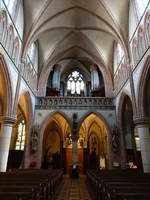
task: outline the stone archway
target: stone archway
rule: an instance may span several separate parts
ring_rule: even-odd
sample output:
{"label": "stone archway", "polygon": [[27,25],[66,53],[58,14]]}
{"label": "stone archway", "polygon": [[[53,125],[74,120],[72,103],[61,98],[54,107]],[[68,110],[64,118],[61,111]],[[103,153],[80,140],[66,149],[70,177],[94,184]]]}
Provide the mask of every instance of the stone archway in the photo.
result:
{"label": "stone archway", "polygon": [[4,115],[9,116],[11,116],[13,101],[13,94],[11,80],[9,70],[4,58],[2,54],[0,54],[0,96],[2,104],[3,115],[6,116]]}
{"label": "stone archway", "polygon": [[139,82],[137,96],[137,103],[138,111],[137,115],[135,119],[135,123],[137,128],[140,139],[141,151],[143,167],[144,172],[150,172],[150,163],[149,159],[150,151],[150,134],[149,136],[150,128],[150,103],[149,105],[150,99],[150,56],[148,56],[143,68]]}
{"label": "stone archway", "polygon": [[[70,121],[63,113],[59,112],[54,112],[47,116],[45,120],[43,122],[41,126],[40,133],[39,141],[38,146],[38,153],[37,151],[38,157],[38,161],[36,164],[38,167],[39,168],[43,167],[44,156],[46,156],[46,147],[45,149],[46,144],[50,144],[48,145],[51,146],[51,150],[49,149],[50,151],[52,164],[49,165],[49,167],[53,167],[55,168],[54,158],[54,154],[57,154],[60,159],[60,164],[56,167],[60,167],[64,168],[64,172],[68,171],[69,169],[69,165],[73,164],[72,163],[72,156],[71,156],[68,161],[67,153],[71,148],[69,146],[67,138],[68,134],[72,134],[72,129]],[[55,131],[55,138],[52,138],[52,132],[54,133]],[[52,145],[52,142],[51,144],[52,139],[55,139],[55,140]],[[46,140],[47,137],[49,141],[47,142],[45,142]],[[47,155],[47,160],[49,159],[49,155]],[[55,147],[54,148],[54,143],[56,143]],[[60,147],[56,148],[57,144],[58,146]],[[56,136],[58,140],[56,141]]]}
{"label": "stone archway", "polygon": [[[86,172],[86,168],[89,167],[89,168],[102,169],[106,168],[109,169],[112,167],[112,156],[110,142],[110,130],[105,120],[100,114],[93,112],[86,114],[79,123],[78,133],[79,133],[78,147],[78,151],[79,153],[80,152],[82,147],[83,151],[84,158],[83,159],[83,163],[79,163],[80,170],[82,171],[82,168],[84,168],[83,171]],[[79,159],[77,160],[81,162],[81,158],[77,158]],[[79,157],[81,155],[78,153]],[[93,162],[92,160],[93,157]],[[95,162],[94,160],[95,157]],[[102,165],[103,162],[103,167]],[[83,167],[81,166],[84,165]]]}
{"label": "stone archway", "polygon": [[127,93],[123,92],[121,95],[119,104],[118,109],[119,107],[118,114],[118,120],[119,128],[121,135],[120,140],[121,138],[121,146],[122,144],[121,154],[123,159],[122,160],[122,168],[127,168],[130,163],[134,163],[137,167],[142,168],[141,163],[141,154],[139,146],[139,137],[136,129],[134,123],[134,114],[133,103],[130,97]]}
{"label": "stone archway", "polygon": [[[146,117],[150,117],[150,110],[148,110],[149,114],[147,112],[147,103],[148,105],[147,101],[149,100],[146,97],[146,92],[148,92],[148,88],[147,88],[150,81],[149,82],[150,72],[150,57],[149,55],[143,67],[143,69],[141,73],[141,76],[139,82],[137,96],[137,100],[138,114],[138,118]],[[148,95],[148,98],[149,98],[150,95]]]}
{"label": "stone archway", "polygon": [[9,155],[8,164],[8,169],[15,168],[24,168],[26,165],[26,157],[28,157],[28,150],[30,150],[26,147],[29,147],[30,133],[31,124],[33,116],[32,108],[32,104],[31,99],[29,92],[23,92],[20,96],[17,107],[16,114],[16,122],[13,127],[12,135],[11,139]]}

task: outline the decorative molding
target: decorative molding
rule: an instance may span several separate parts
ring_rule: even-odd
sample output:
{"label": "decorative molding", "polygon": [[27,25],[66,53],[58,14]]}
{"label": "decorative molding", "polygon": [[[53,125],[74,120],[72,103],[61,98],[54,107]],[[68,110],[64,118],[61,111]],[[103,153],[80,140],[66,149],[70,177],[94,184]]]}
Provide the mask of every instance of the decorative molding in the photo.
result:
{"label": "decorative molding", "polygon": [[134,117],[133,119],[135,127],[136,126],[141,126],[148,125],[150,122],[150,118],[144,117],[145,116],[141,117]]}
{"label": "decorative molding", "polygon": [[16,117],[12,116],[14,117],[8,116],[0,116],[0,121],[3,125],[4,124],[14,125],[16,121]]}
{"label": "decorative molding", "polygon": [[57,109],[55,108],[62,109],[85,109],[90,110],[90,108],[93,109],[97,110],[98,109],[104,110],[105,109],[112,109],[114,110],[115,108],[113,100],[113,98],[93,97],[38,97],[37,100],[35,107],[37,109]]}

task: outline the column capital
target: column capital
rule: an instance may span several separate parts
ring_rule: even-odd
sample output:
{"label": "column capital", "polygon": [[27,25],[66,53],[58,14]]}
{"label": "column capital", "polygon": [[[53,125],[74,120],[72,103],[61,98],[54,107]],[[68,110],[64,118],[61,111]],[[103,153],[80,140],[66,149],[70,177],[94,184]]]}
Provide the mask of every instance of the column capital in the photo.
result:
{"label": "column capital", "polygon": [[0,116],[0,122],[4,124],[14,125],[16,121],[16,117],[14,116]]}
{"label": "column capital", "polygon": [[137,126],[144,126],[149,124],[150,122],[150,118],[146,117],[134,117],[133,122],[134,120],[134,125]]}

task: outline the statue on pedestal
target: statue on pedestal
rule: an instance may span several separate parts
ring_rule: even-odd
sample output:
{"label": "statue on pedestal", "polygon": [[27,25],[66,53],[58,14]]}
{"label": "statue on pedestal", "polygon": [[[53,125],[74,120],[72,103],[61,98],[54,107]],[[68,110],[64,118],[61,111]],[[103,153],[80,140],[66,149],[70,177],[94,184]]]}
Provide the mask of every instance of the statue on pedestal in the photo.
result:
{"label": "statue on pedestal", "polygon": [[32,129],[31,138],[31,144],[30,142],[31,146],[31,152],[34,153],[37,151],[38,147],[38,126],[34,126]]}
{"label": "statue on pedestal", "polygon": [[116,125],[115,125],[113,126],[112,127],[112,148],[114,152],[118,152],[119,150],[119,134],[118,129]]}

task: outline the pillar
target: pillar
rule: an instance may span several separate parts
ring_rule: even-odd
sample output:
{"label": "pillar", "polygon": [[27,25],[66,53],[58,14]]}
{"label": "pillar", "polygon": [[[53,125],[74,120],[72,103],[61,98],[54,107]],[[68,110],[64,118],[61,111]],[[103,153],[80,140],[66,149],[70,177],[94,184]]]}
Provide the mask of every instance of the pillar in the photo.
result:
{"label": "pillar", "polygon": [[136,125],[135,125],[137,129],[140,140],[141,153],[143,166],[143,171],[146,172],[150,172],[150,137],[149,128],[148,119],[147,121],[145,120],[136,120]]}
{"label": "pillar", "polygon": [[74,168],[75,166],[75,169],[78,163],[78,141],[77,137],[72,137],[72,164]]}
{"label": "pillar", "polygon": [[7,168],[7,164],[9,152],[11,137],[13,126],[15,122],[15,119],[10,117],[3,117],[1,120],[2,124],[0,136],[0,172],[5,172]]}

